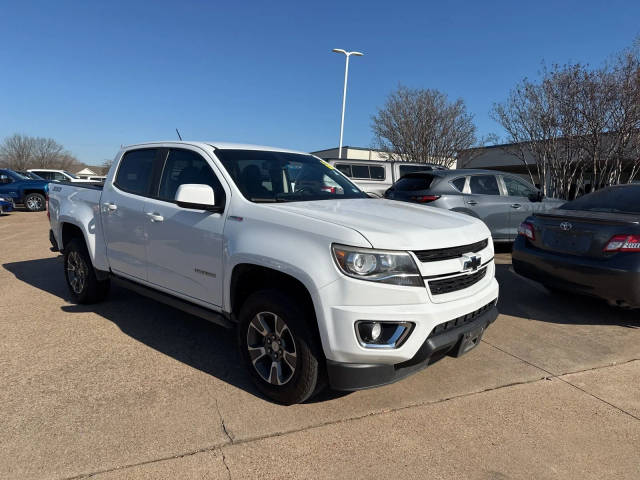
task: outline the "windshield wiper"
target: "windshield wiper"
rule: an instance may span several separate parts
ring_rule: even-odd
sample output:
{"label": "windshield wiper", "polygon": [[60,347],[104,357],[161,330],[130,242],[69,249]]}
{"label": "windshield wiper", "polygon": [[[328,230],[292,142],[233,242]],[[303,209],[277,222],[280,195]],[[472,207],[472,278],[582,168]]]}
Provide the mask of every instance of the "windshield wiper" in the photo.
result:
{"label": "windshield wiper", "polygon": [[285,202],[289,201],[288,199],[275,196],[277,197],[250,197],[249,200],[256,203],[274,203]]}

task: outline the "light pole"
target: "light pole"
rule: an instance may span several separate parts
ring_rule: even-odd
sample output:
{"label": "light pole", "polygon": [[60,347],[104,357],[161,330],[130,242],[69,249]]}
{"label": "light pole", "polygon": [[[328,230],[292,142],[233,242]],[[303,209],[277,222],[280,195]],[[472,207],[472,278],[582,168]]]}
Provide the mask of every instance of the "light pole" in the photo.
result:
{"label": "light pole", "polygon": [[333,52],[345,54],[346,58],[344,86],[342,108],[339,148],[338,158],[340,159],[342,154],[343,134],[344,120],[346,99],[347,85],[349,63],[349,59],[351,55],[359,56],[363,56],[363,53],[355,51],[348,52],[342,49],[332,49]]}

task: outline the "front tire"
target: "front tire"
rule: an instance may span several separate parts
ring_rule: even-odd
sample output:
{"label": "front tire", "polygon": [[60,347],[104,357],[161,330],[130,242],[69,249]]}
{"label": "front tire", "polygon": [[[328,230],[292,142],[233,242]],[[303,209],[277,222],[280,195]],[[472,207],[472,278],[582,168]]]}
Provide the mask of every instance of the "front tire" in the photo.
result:
{"label": "front tire", "polygon": [[238,339],[241,355],[255,385],[264,395],[277,402],[288,405],[304,402],[316,392],[316,388],[320,383],[322,359],[319,346],[309,326],[308,314],[300,304],[288,296],[276,290],[262,290],[251,295],[244,303],[240,311],[238,330]]}
{"label": "front tire", "polygon": [[82,304],[96,303],[104,299],[108,293],[110,287],[110,283],[109,279],[101,281],[97,279],[90,257],[84,242],[81,239],[75,238],[65,246],[64,253],[65,278],[72,298],[75,303]]}
{"label": "front tire", "polygon": [[45,209],[45,198],[43,194],[37,193],[31,193],[26,195],[24,200],[24,204],[27,210],[31,212],[41,211]]}

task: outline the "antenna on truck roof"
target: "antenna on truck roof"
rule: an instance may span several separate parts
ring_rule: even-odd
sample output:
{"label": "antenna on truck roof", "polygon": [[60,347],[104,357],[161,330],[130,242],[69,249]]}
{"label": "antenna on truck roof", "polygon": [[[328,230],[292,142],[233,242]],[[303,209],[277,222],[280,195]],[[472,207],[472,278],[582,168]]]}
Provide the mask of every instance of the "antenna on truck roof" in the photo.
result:
{"label": "antenna on truck roof", "polygon": [[177,128],[175,129],[177,134],[180,141],[182,141],[182,138],[178,129]]}

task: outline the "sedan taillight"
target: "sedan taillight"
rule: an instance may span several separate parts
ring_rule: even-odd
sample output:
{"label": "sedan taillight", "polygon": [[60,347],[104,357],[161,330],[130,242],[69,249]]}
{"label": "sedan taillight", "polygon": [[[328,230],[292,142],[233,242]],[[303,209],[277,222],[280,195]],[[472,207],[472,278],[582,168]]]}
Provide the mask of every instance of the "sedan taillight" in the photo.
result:
{"label": "sedan taillight", "polygon": [[640,252],[640,235],[614,235],[608,242],[602,251],[607,252],[630,252],[628,251]]}
{"label": "sedan taillight", "polygon": [[524,236],[529,239],[533,241],[535,240],[535,233],[534,228],[532,224],[528,222],[522,222],[518,228],[518,234]]}

